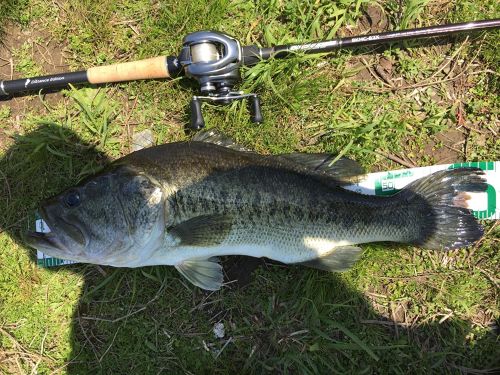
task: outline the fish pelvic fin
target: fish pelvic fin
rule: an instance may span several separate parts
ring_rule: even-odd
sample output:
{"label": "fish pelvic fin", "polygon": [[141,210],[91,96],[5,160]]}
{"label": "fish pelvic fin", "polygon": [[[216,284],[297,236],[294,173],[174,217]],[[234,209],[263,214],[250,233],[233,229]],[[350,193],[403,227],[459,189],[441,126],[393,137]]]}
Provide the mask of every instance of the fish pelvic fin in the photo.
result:
{"label": "fish pelvic fin", "polygon": [[426,248],[438,250],[449,250],[472,245],[482,237],[483,229],[474,216],[467,204],[469,197],[466,192],[485,192],[487,188],[483,170],[475,168],[458,168],[450,170],[439,171],[413,182],[398,193],[403,200],[404,205],[403,209],[407,209],[409,215],[414,215],[420,219],[416,233],[416,238],[407,242]]}
{"label": "fish pelvic fin", "polygon": [[218,258],[213,257],[208,259],[190,259],[183,262],[181,264],[175,265],[175,268],[189,281],[194,285],[206,290],[214,291],[218,290],[222,287],[223,279],[222,267],[218,262]]}
{"label": "fish pelvic fin", "polygon": [[232,220],[229,216],[217,214],[213,214],[209,215],[203,215],[192,218],[167,229],[167,232],[177,239],[179,245],[188,246],[196,246],[203,247],[217,245],[221,243],[226,238],[230,231],[232,226]]}
{"label": "fish pelvic fin", "polygon": [[349,246],[341,246],[335,248],[329,253],[327,255],[304,262],[298,263],[300,264],[309,267],[331,272],[341,272],[346,271],[352,267],[359,258],[362,252],[361,247]]}

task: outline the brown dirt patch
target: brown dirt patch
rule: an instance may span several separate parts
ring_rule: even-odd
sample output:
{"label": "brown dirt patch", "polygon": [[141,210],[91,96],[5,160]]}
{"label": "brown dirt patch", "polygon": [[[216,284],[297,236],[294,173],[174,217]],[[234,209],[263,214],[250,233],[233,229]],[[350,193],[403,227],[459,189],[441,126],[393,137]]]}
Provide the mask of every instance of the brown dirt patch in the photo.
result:
{"label": "brown dirt patch", "polygon": [[[11,23],[5,26],[0,45],[0,80],[7,80],[23,78],[22,74],[15,67],[20,63],[13,55],[14,51],[19,50],[25,43],[29,43],[31,52],[31,57],[42,70],[42,74],[53,74],[65,71],[69,68],[65,63],[63,46],[47,31],[38,25],[33,25],[29,29],[23,30],[17,25]],[[36,94],[30,94],[26,96],[21,96],[0,100],[0,111],[5,107],[9,108],[10,116],[6,123],[0,124],[0,149],[5,148],[9,142],[9,134],[20,132],[22,120],[30,113],[45,114],[47,110]],[[62,95],[55,92],[54,94],[46,95],[44,99],[49,106],[55,105],[62,99]]]}
{"label": "brown dirt patch", "polygon": [[423,155],[432,155],[435,164],[443,164],[464,161],[465,151],[464,147],[467,136],[461,131],[455,128],[451,128],[446,131],[438,134],[430,142],[426,144],[422,151]]}
{"label": "brown dirt patch", "polygon": [[383,9],[379,6],[369,5],[366,9],[360,20],[355,27],[343,27],[339,29],[338,35],[344,37],[362,35],[370,33],[377,33],[381,32],[388,31],[389,23],[388,19]]}

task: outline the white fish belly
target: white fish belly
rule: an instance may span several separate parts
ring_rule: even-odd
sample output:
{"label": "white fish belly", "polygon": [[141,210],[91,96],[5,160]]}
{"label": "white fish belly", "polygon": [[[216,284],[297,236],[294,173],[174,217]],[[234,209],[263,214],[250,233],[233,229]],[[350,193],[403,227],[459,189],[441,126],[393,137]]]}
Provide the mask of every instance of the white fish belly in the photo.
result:
{"label": "white fish belly", "polygon": [[237,255],[243,255],[255,257],[265,257],[288,264],[303,262],[325,256],[338,247],[371,241],[373,239],[357,238],[351,240],[339,239],[331,232],[317,230],[313,233],[306,233],[302,230],[291,228],[268,228],[259,232],[252,233],[239,231],[232,231],[224,241],[218,245],[205,247],[191,246],[179,246],[169,249],[168,263],[162,262],[166,264],[179,264],[186,260],[196,258],[206,258],[218,256]]}

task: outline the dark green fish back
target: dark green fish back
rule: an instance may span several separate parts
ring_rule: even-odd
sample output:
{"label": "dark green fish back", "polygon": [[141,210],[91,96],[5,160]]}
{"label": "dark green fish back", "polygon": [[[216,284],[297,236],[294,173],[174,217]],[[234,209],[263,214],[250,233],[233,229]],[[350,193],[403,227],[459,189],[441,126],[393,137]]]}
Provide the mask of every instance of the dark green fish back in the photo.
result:
{"label": "dark green fish back", "polygon": [[[475,241],[481,233],[467,209],[455,207],[453,200],[455,195],[466,186],[485,186],[480,178],[474,179],[475,172],[448,172],[445,177],[458,179],[452,191],[447,190],[444,181],[428,194],[428,184],[418,185],[427,189],[421,193],[414,187],[407,189],[406,193],[388,197],[367,196],[347,191],[336,186],[336,178],[306,171],[303,164],[294,169],[289,159],[259,155],[253,152],[241,151],[205,142],[185,142],[165,145],[143,150],[129,155],[119,161],[142,170],[164,184],[167,189],[171,189],[175,208],[172,218],[175,222],[181,222],[199,215],[231,215],[237,224],[248,229],[248,236],[255,236],[259,229],[272,227],[282,231],[292,227],[310,228],[311,233],[319,237],[335,231],[335,239],[341,241],[353,240],[357,243],[376,241],[391,241],[424,244],[430,247],[452,248]],[[438,221],[444,218],[449,221],[452,215],[457,215],[458,219],[444,229],[449,233],[442,242],[435,240],[437,232],[442,234]],[[439,207],[434,207],[437,200],[432,197],[442,193],[444,198],[439,201]],[[456,236],[461,233],[467,233],[467,238],[457,241]],[[445,205],[449,208],[445,215],[439,215]]]}
{"label": "dark green fish back", "polygon": [[248,229],[248,236],[255,236],[262,227],[286,230],[294,225],[303,227],[316,226],[315,232],[319,236],[335,227],[340,239],[346,239],[360,234],[366,237],[373,233],[373,224],[377,225],[377,238],[383,236],[387,238],[390,233],[394,234],[393,222],[400,224],[401,218],[392,216],[389,221],[383,216],[375,215],[382,210],[391,210],[390,206],[395,201],[388,198],[369,197],[328,186],[321,181],[325,176],[315,176],[292,170],[287,161],[247,152],[241,152],[204,142],[188,142],[160,146],[135,153],[126,157],[121,161],[145,170],[148,175],[175,187],[175,223],[190,219],[198,215],[217,214],[231,215],[236,222]]}

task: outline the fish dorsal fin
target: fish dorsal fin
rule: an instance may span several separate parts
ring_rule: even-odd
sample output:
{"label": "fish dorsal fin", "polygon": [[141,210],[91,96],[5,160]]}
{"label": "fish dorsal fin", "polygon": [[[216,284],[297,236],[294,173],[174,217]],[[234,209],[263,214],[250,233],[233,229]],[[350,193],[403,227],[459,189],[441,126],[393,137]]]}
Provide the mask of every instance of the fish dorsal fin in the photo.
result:
{"label": "fish dorsal fin", "polygon": [[326,271],[333,272],[342,272],[347,270],[351,268],[358,259],[362,252],[361,248],[353,246],[343,246],[334,248],[331,252],[326,255],[322,257],[316,258],[312,260],[299,263],[301,264],[310,267]]}
{"label": "fish dorsal fin", "polygon": [[213,129],[209,129],[202,131],[198,132],[192,139],[192,141],[211,143],[214,144],[239,151],[248,152],[253,152],[253,151],[238,144],[232,139],[224,135],[218,131]]}
{"label": "fish dorsal fin", "polygon": [[223,279],[222,267],[218,262],[218,258],[210,258],[208,259],[190,259],[183,262],[181,264],[175,265],[175,268],[189,281],[194,285],[206,290],[210,290],[213,291],[218,290],[222,287]]}
{"label": "fish dorsal fin", "polygon": [[194,246],[203,247],[217,245],[221,243],[227,236],[232,226],[232,220],[229,216],[217,214],[212,214],[210,215],[203,215],[192,218],[167,229],[168,233],[178,240],[178,244],[184,246]]}
{"label": "fish dorsal fin", "polygon": [[[274,155],[269,158],[274,158],[282,162],[285,161],[288,167],[293,170],[297,170],[318,176],[326,176],[334,179],[337,185],[349,184],[358,181],[360,177],[365,173],[360,164],[355,161],[348,158],[342,157],[332,163],[337,156],[326,153],[291,153],[289,154]],[[253,151],[245,147],[238,144],[233,140],[214,129],[210,129],[199,132],[193,137],[192,141],[205,142],[215,144],[224,147],[239,151],[253,153]]]}
{"label": "fish dorsal fin", "polygon": [[290,154],[284,154],[276,156],[279,158],[295,164],[303,168],[305,172],[313,174],[326,176],[334,179],[341,183],[352,183],[357,181],[364,172],[364,171],[360,164],[353,160],[345,157],[341,157],[334,163],[332,163],[337,156],[325,153],[292,153]]}

